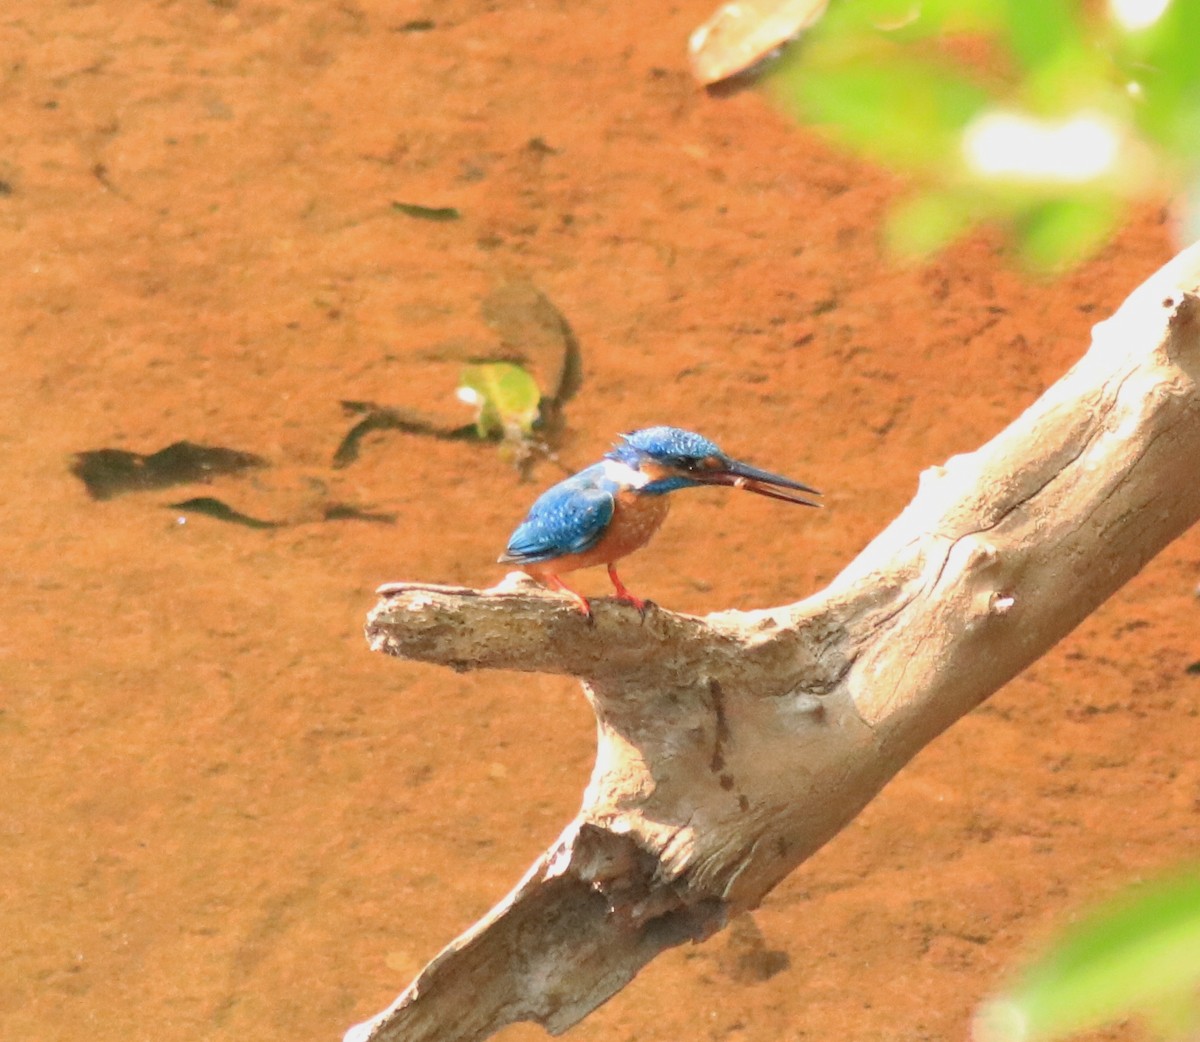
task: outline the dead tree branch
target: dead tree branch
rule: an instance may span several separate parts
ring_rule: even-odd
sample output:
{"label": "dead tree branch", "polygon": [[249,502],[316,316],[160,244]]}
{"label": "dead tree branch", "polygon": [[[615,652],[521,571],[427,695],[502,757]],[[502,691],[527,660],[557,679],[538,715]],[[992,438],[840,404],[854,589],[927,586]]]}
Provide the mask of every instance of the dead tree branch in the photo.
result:
{"label": "dead tree branch", "polygon": [[504,901],[435,959],[389,1009],[347,1033],[348,1042],[480,1040],[516,1020],[533,1020],[560,1034],[622,987],[664,948],[713,934],[734,913],[755,907],[775,885],[843,827],[921,747],[1051,647],[1200,515],[1200,243],[1164,267],[1093,331],[1092,345],[1082,360],[991,443],[923,473],[916,498],[824,592],[800,602],[761,612],[726,612],[699,619],[654,609],[644,621],[628,606],[601,600],[591,627],[566,600],[518,583],[487,591],[406,584],[387,587],[366,628],[373,649],[458,669],[499,668],[578,675],[599,722],[597,760],[579,814]]}

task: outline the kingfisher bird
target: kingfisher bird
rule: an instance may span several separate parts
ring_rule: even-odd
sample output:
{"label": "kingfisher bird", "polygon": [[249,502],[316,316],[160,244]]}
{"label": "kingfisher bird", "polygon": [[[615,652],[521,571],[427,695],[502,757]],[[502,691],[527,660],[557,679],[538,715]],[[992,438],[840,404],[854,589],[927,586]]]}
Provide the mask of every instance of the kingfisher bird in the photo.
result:
{"label": "kingfisher bird", "polygon": [[788,502],[814,507],[821,505],[808,497],[821,496],[816,489],[728,457],[710,440],[694,432],[668,426],[656,426],[627,433],[602,460],[551,487],[536,500],[524,521],[514,531],[498,563],[515,565],[543,585],[571,596],[585,617],[593,617],[589,600],[562,582],[561,574],[604,563],[619,599],[645,613],[648,604],[623,586],[614,562],[647,544],[665,519],[669,508],[667,494],[681,489],[709,485],[730,486]]}

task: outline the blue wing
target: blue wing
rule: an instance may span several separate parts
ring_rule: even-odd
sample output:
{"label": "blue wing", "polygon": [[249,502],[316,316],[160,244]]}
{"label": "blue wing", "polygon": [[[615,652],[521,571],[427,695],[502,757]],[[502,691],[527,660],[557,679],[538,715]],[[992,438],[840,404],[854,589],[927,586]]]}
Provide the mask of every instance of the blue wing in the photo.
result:
{"label": "blue wing", "polygon": [[536,500],[526,518],[512,534],[505,552],[498,560],[502,563],[532,563],[584,552],[596,545],[613,517],[615,485],[603,479],[603,468],[596,465],[554,486]]}

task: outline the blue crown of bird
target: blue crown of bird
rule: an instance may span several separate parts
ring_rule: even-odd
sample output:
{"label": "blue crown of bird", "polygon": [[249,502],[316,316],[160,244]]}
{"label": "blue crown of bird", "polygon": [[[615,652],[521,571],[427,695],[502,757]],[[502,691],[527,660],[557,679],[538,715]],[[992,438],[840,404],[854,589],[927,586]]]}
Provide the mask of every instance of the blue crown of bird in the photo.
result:
{"label": "blue crown of bird", "polygon": [[616,573],[615,562],[648,543],[669,512],[668,494],[685,488],[717,485],[743,489],[760,495],[810,507],[821,505],[811,498],[821,494],[812,487],[757,468],[726,455],[713,442],[696,433],[669,426],[656,426],[621,435],[621,441],[601,460],[543,492],[512,535],[498,563],[514,565],[543,585],[571,596],[582,613],[590,619],[592,614],[588,599],[562,582],[561,575],[586,567],[605,564],[618,598],[645,613],[648,603],[629,592]]}

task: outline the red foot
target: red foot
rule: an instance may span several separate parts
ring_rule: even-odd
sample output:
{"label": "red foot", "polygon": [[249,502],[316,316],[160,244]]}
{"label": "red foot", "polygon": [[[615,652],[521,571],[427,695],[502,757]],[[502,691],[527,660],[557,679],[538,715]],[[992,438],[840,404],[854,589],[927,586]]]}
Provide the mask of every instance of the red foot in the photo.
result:
{"label": "red foot", "polygon": [[562,592],[573,598],[576,603],[577,608],[590,622],[594,621],[593,614],[589,602],[585,597],[569,587],[556,575],[548,574],[543,577],[545,584],[557,591]]}
{"label": "red foot", "polygon": [[651,602],[642,599],[634,595],[624,586],[617,573],[614,565],[610,563],[607,567],[609,576],[615,588],[618,599],[633,606],[644,616]]}

